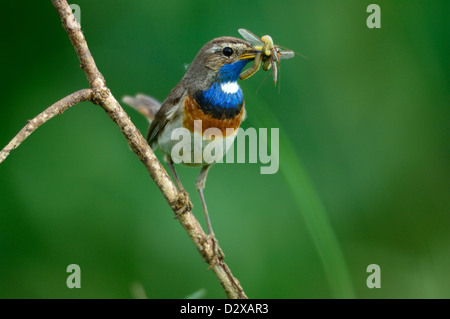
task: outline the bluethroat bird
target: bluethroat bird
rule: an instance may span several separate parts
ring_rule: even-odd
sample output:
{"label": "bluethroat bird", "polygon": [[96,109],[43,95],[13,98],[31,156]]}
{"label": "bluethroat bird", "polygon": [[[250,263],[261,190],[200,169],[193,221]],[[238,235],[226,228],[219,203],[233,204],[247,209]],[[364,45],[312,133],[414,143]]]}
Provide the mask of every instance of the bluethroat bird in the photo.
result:
{"label": "bluethroat bird", "polygon": [[[165,155],[165,159],[180,191],[185,191],[174,167],[174,162],[189,166],[202,166],[196,182],[196,187],[199,193],[206,218],[209,235],[214,236],[203,192],[208,172],[214,162],[203,157],[200,161],[187,163],[182,155],[172,151],[179,140],[171,138],[174,130],[182,128],[189,132],[191,139],[187,142],[192,144],[190,148],[193,157],[198,146],[194,144],[196,137],[200,137],[201,155],[207,145],[211,143],[221,143],[231,146],[241,122],[245,119],[244,99],[243,93],[238,83],[239,77],[247,63],[254,60],[258,53],[250,43],[234,37],[219,37],[208,42],[198,53],[183,78],[172,90],[162,104],[153,98],[145,95],[139,94],[134,97],[124,96],[123,101],[136,109],[146,116],[151,122],[147,135],[147,141],[153,150],[159,148]],[[222,136],[211,137],[205,131],[210,128],[215,128],[221,131]],[[201,127],[199,128],[196,121],[201,121]],[[225,147],[223,154],[227,151]]]}

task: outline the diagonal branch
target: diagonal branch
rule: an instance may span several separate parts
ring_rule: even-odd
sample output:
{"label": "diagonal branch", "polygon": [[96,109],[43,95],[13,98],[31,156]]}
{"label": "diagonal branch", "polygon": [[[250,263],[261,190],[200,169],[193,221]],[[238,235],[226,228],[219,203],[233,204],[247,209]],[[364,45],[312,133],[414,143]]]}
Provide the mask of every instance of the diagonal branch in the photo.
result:
{"label": "diagonal branch", "polygon": [[89,100],[94,103],[101,106],[118,127],[129,143],[134,152],[145,166],[151,177],[160,189],[181,224],[199,251],[203,259],[208,263],[225,290],[228,298],[243,299],[247,298],[239,282],[232,274],[229,268],[223,259],[223,253],[217,243],[213,242],[204,232],[199,222],[191,212],[192,206],[188,194],[184,192],[179,192],[167,173],[144,138],[106,86],[105,79],[99,71],[91,54],[79,24],[76,20],[66,0],[51,0],[59,16],[80,61],[81,67],[84,71],[91,88],[76,92],[56,103],[28,123],[18,134],[0,153],[0,163],[6,158],[11,150],[15,148],[38,127],[57,114],[61,113],[67,108],[80,102]]}
{"label": "diagonal branch", "polygon": [[79,91],[75,92],[55,103],[49,107],[44,111],[31,120],[28,121],[26,126],[0,151],[0,163],[2,163],[10,153],[13,150],[20,146],[22,142],[38,128],[56,115],[61,114],[70,107],[75,105],[81,102],[91,100],[92,94],[92,89],[84,89]]}

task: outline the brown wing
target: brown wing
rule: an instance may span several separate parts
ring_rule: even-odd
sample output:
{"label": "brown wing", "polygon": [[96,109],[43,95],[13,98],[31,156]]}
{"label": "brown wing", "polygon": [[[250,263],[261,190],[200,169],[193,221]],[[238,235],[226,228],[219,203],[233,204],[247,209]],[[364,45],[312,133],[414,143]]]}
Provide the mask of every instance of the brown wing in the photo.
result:
{"label": "brown wing", "polygon": [[187,92],[181,81],[170,93],[163,103],[161,107],[157,113],[148,130],[147,135],[147,140],[152,149],[155,149],[158,138],[163,131],[167,124],[183,111],[183,104],[184,98]]}

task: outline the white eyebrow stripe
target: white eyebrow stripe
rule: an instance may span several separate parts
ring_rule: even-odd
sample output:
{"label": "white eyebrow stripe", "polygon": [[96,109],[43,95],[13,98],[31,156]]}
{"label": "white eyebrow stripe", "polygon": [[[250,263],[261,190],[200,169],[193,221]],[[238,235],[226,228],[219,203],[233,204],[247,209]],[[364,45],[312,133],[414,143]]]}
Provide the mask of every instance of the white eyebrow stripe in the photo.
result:
{"label": "white eyebrow stripe", "polygon": [[216,45],[214,45],[214,46],[210,48],[210,49],[206,51],[206,53],[211,54],[216,52],[220,50],[221,48],[220,46]]}
{"label": "white eyebrow stripe", "polygon": [[226,82],[221,84],[221,90],[225,93],[229,94],[233,94],[237,92],[239,90],[239,86],[236,81],[232,82]]}

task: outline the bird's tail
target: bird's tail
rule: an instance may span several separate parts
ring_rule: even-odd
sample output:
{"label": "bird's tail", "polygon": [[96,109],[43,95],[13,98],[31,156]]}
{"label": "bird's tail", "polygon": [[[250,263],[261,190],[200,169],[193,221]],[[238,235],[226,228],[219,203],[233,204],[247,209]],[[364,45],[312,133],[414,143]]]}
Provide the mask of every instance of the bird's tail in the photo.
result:
{"label": "bird's tail", "polygon": [[161,106],[161,102],[152,97],[142,94],[138,94],[134,97],[130,96],[124,96],[121,101],[132,107],[147,118],[151,122],[154,118]]}

